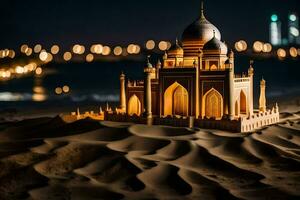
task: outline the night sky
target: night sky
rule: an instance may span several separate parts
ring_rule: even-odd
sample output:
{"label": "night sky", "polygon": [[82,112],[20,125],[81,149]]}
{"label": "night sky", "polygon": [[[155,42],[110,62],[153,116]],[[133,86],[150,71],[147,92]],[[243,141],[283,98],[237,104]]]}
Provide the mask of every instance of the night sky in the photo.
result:
{"label": "night sky", "polygon": [[[57,43],[68,49],[73,43],[80,43],[88,45],[95,42],[114,45],[119,44],[127,44],[131,42],[142,43],[148,39],[163,40],[175,40],[176,37],[180,37],[183,30],[189,24],[200,14],[200,0],[154,0],[150,1],[134,0],[46,0],[39,1],[29,0],[24,1],[16,0],[5,0],[1,2],[1,10],[0,14],[1,22],[1,27],[0,48],[15,48],[24,43],[31,45],[40,43],[46,46]],[[279,17],[283,22],[287,21],[287,13],[294,12],[300,13],[300,0],[247,0],[243,1],[233,0],[205,0],[205,14],[208,20],[217,26],[222,34],[222,39],[230,44],[239,39],[245,39],[249,41],[258,40],[268,41],[268,25],[271,13],[278,13]]]}

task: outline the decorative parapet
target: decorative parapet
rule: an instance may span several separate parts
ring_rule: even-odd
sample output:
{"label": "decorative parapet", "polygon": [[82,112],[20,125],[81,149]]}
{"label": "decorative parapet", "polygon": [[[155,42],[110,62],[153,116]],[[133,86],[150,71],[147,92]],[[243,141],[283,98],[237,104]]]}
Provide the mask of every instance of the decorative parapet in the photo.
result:
{"label": "decorative parapet", "polygon": [[269,110],[265,112],[261,112],[255,113],[252,115],[248,117],[241,117],[241,132],[246,132],[253,131],[253,130],[261,128],[261,127],[273,124],[278,123],[280,119],[279,115],[279,111],[278,108],[274,108],[271,110]]}

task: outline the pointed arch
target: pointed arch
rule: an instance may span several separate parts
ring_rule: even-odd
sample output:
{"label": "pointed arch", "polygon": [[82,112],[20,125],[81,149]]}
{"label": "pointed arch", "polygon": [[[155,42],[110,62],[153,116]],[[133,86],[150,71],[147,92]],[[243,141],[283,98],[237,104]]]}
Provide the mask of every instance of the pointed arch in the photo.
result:
{"label": "pointed arch", "polygon": [[243,114],[247,114],[247,100],[245,92],[242,90],[241,89],[240,96],[240,113]]}
{"label": "pointed arch", "polygon": [[181,85],[177,82],[175,82],[165,90],[164,97],[164,114],[165,116],[170,115],[176,115],[187,116],[188,114],[188,91]]}
{"label": "pointed arch", "polygon": [[202,102],[202,116],[204,116],[208,118],[212,118],[221,119],[223,115],[223,98],[221,94],[216,90],[213,88],[207,92],[203,97]]}
{"label": "pointed arch", "polygon": [[141,115],[141,103],[138,97],[135,94],[131,96],[128,102],[128,113],[129,115],[133,115],[135,114],[139,116]]}

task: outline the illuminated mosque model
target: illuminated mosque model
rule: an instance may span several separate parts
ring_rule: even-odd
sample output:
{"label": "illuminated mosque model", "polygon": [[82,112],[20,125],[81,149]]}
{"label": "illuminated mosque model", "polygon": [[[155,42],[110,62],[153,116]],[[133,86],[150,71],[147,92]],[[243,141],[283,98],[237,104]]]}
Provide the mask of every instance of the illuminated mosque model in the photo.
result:
{"label": "illuminated mosque model", "polygon": [[250,63],[247,75],[239,76],[235,75],[234,70],[234,55],[233,51],[228,49],[225,43],[221,41],[221,33],[216,27],[205,18],[202,2],[200,17],[185,29],[182,35],[182,47],[178,41],[163,55],[163,62],[158,61],[155,67],[148,61],[144,69],[145,79],[142,81],[126,81],[123,72],[120,76],[120,106],[117,112],[132,116],[138,116],[142,118],[162,123],[168,119],[180,119],[184,120],[193,117],[193,126],[234,130],[242,132],[251,131],[261,127],[279,122],[279,109],[277,104],[271,110],[267,110],[265,92],[266,84],[265,80],[261,80],[260,87],[259,110],[253,109],[253,78],[254,74],[253,63]]}
{"label": "illuminated mosque model", "polygon": [[88,113],[81,115],[79,111],[72,113],[77,119],[81,119],[87,116],[94,118],[98,118],[109,121],[122,121],[148,124],[193,127],[227,130],[241,132],[249,132],[261,128],[261,127],[279,122],[279,109],[277,104],[271,109],[267,110],[265,90],[266,86],[266,81],[261,79],[260,86],[259,109],[253,109],[253,78],[254,74],[253,63],[251,62],[247,74],[239,75],[235,75],[234,70],[234,54],[221,39],[220,31],[204,17],[203,2],[202,4],[200,17],[185,29],[182,35],[182,47],[178,41],[164,54],[162,64],[159,60],[155,67],[150,63],[149,58],[144,70],[144,80],[140,81],[130,81],[125,79],[125,74],[120,74],[120,106],[114,112],[108,105],[105,111],[100,110],[100,115],[95,116]]}

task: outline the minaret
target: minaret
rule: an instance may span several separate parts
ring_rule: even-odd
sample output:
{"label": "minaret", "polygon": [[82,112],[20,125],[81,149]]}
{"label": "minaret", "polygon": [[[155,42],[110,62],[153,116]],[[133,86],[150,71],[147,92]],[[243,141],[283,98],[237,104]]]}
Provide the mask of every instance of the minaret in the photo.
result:
{"label": "minaret", "polygon": [[120,108],[122,113],[125,113],[126,111],[126,99],[125,84],[125,74],[122,72],[120,76]]}
{"label": "minaret", "polygon": [[159,79],[159,72],[161,68],[161,62],[159,58],[158,61],[156,65],[156,79]]}
{"label": "minaret", "polygon": [[151,72],[152,74],[154,69],[155,70],[149,60],[150,56],[149,55],[147,61],[147,65],[144,69],[145,76],[144,83],[144,110],[145,108],[144,116],[148,119],[152,119],[152,109],[151,92],[152,94],[151,87]]}
{"label": "minaret", "polygon": [[260,82],[260,93],[259,104],[259,108],[260,112],[266,112],[266,99],[265,92],[266,86],[266,82],[263,78]]}
{"label": "minaret", "polygon": [[248,70],[248,75],[250,79],[250,95],[248,105],[249,103],[249,114],[250,116],[253,115],[253,80],[254,72],[253,63],[254,63],[252,59],[250,62],[250,66]]}
{"label": "minaret", "polygon": [[228,108],[229,114],[229,119],[232,120],[234,119],[234,104],[235,106],[234,97],[234,53],[231,49],[228,56],[229,57],[228,60],[229,79],[229,110]]}

